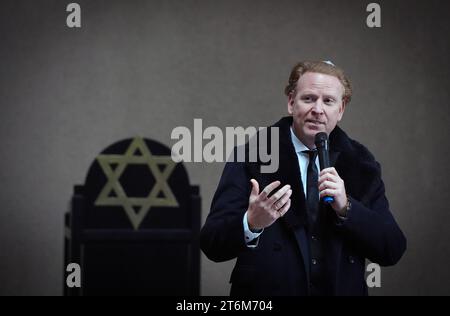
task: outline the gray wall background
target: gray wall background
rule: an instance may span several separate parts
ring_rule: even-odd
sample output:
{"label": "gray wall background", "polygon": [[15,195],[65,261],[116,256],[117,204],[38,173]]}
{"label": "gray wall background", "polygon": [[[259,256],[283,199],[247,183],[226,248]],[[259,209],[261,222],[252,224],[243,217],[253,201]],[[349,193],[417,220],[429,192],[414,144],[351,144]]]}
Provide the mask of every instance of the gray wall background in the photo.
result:
{"label": "gray wall background", "polygon": [[[286,100],[282,92],[293,64],[302,59],[330,59],[345,69],[354,86],[354,96],[341,125],[351,136],[368,146],[383,166],[383,174],[392,211],[408,238],[408,251],[397,266],[383,269],[381,289],[372,290],[373,295],[413,295],[450,294],[449,206],[447,201],[449,194],[449,81],[448,76],[450,48],[449,40],[448,1],[378,1],[382,7],[382,28],[370,29],[365,25],[367,1],[319,1],[315,0],[273,1],[263,0],[233,1],[192,0],[180,1],[76,1],[82,6],[82,29],[70,29],[65,26],[67,1],[10,1],[0,3],[0,246],[0,294],[21,294],[58,295],[62,293],[63,277],[63,219],[74,184],[81,184],[92,161],[101,150],[117,140],[140,135],[171,145],[170,133],[175,126],[193,127],[193,118],[202,118],[205,126],[266,126],[286,114]],[[224,164],[189,163],[187,168],[193,183],[201,185],[204,221]],[[215,264],[202,255],[202,295],[226,295],[229,290],[228,278],[234,262]]]}

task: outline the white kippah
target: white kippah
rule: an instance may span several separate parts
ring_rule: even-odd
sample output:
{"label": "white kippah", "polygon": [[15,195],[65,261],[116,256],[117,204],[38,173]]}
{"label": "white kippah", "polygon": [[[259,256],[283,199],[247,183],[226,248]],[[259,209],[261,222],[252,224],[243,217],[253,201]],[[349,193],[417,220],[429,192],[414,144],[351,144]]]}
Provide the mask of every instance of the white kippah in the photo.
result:
{"label": "white kippah", "polygon": [[334,63],[330,62],[332,61],[326,60],[328,61],[321,61],[327,64],[335,67]]}

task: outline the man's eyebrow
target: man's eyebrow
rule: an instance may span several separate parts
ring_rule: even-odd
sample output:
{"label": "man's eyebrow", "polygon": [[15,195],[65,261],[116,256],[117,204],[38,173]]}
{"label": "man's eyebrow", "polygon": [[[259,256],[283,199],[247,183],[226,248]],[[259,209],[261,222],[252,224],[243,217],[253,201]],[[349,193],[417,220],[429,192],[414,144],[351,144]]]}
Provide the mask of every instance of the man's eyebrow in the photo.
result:
{"label": "man's eyebrow", "polygon": [[301,90],[300,95],[304,96],[307,95],[312,95],[316,96],[318,94],[312,91],[302,91]]}

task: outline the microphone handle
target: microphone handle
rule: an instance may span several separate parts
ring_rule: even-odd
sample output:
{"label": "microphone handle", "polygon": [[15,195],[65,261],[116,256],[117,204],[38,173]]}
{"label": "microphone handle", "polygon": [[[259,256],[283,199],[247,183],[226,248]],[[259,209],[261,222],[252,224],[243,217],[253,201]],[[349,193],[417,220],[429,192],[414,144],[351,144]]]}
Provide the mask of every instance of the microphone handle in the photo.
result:
{"label": "microphone handle", "polygon": [[331,196],[324,196],[322,199],[323,202],[329,204],[333,203],[334,202],[334,198]]}
{"label": "microphone handle", "polygon": [[[329,159],[329,155],[327,150],[323,148],[319,148],[318,150],[319,162],[321,170],[322,170],[329,167],[330,165]],[[321,198],[324,203],[330,204],[334,202],[334,198],[331,196],[325,196]]]}

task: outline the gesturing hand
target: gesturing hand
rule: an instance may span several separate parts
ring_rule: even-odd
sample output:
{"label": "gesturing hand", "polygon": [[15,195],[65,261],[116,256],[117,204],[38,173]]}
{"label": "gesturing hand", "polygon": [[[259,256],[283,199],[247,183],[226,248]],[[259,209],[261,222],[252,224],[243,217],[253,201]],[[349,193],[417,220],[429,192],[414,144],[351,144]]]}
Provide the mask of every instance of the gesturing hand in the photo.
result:
{"label": "gesturing hand", "polygon": [[290,185],[285,185],[269,198],[268,195],[276,188],[280,186],[281,182],[279,181],[275,181],[266,186],[263,191],[259,194],[259,185],[257,181],[251,178],[252,190],[249,199],[249,206],[247,216],[249,227],[252,230],[257,230],[262,229],[271,225],[279,218],[281,217],[289,210],[291,203],[290,197],[292,193]]}

